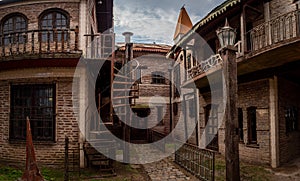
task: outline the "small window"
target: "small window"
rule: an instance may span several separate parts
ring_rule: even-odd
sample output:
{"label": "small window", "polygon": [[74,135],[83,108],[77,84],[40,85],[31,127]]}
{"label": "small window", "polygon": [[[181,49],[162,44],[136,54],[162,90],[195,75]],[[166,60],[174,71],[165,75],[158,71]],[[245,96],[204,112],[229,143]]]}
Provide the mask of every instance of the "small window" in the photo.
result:
{"label": "small window", "polygon": [[286,129],[286,133],[287,133],[298,130],[297,127],[298,129],[298,109],[295,107],[289,107],[285,109],[285,113]]}
{"label": "small window", "polygon": [[27,21],[24,15],[20,14],[11,14],[13,15],[9,15],[3,20],[2,29],[2,35],[4,35],[4,37],[1,43],[5,45],[9,45],[11,43],[13,44],[18,42],[19,43],[24,43],[25,39],[24,40],[23,32],[26,32],[27,28]]}
{"label": "small window", "polygon": [[257,122],[256,117],[256,107],[249,107],[248,109],[247,107],[247,111],[248,127],[248,143],[251,144],[256,144],[257,142],[257,133],[256,120]]}
{"label": "small window", "polygon": [[243,112],[242,108],[238,108],[238,116],[239,130],[239,134],[240,140],[242,143],[244,139],[243,126]]}
{"label": "small window", "polygon": [[174,69],[174,83],[175,81],[174,85],[175,83],[174,92],[174,96],[176,97],[180,97],[180,90],[181,82],[180,75],[181,77],[180,72],[180,65],[176,65],[176,67]]}
{"label": "small window", "polygon": [[41,15],[40,20],[40,28],[42,31],[41,35],[41,39],[43,42],[51,41],[62,41],[62,40],[66,41],[67,39],[67,32],[62,30],[66,30],[69,26],[69,22],[67,14],[61,10],[57,9],[50,9],[52,10],[47,10]]}
{"label": "small window", "polygon": [[165,84],[165,80],[164,73],[162,72],[153,72],[152,75],[152,84]]}
{"label": "small window", "polygon": [[191,62],[192,64],[191,55],[192,54],[188,54],[187,57],[187,70],[191,68],[192,67]]}
{"label": "small window", "polygon": [[26,117],[28,116],[31,122],[31,126],[32,136],[34,140],[45,141],[54,141],[55,135],[55,85],[11,85],[11,104],[10,111],[11,109],[10,124],[10,140],[26,140]]}

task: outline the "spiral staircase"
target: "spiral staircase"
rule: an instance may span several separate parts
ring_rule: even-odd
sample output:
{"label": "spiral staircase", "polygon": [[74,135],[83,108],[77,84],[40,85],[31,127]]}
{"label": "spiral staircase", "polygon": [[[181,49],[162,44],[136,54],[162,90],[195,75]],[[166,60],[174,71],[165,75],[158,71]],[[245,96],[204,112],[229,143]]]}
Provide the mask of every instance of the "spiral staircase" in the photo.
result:
{"label": "spiral staircase", "polygon": [[[113,161],[116,156],[116,150],[123,150],[123,161],[128,162],[129,160],[129,148],[126,142],[122,146],[114,140],[111,135],[113,134],[117,137],[125,141],[130,142],[130,129],[128,125],[131,120],[131,106],[134,106],[139,95],[139,85],[137,81],[135,81],[136,72],[139,68],[139,64],[137,60],[132,60],[132,52],[131,50],[132,44],[126,44],[128,50],[125,60],[117,62],[112,54],[110,68],[111,72],[109,77],[104,77],[110,79],[110,84],[100,88],[95,87],[95,90],[97,110],[92,111],[92,108],[87,108],[85,113],[86,119],[86,141],[84,145],[84,151],[86,160],[89,167],[95,166],[99,168],[99,173],[102,177],[115,175],[115,171]],[[103,71],[107,71],[105,68]],[[101,75],[101,72],[98,77]]]}

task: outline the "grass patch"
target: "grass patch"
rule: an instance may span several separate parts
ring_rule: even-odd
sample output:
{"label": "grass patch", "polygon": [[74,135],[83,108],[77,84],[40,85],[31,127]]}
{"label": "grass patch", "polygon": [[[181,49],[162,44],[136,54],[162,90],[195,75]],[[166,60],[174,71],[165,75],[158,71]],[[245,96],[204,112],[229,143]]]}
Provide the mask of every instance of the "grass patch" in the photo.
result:
{"label": "grass patch", "polygon": [[[21,169],[9,166],[0,166],[0,181],[14,181],[22,177],[23,173],[23,172]],[[62,170],[53,169],[49,168],[43,168],[42,167],[41,172],[44,178],[48,181],[52,181],[57,180],[59,181],[64,179],[64,174]]]}
{"label": "grass patch", "polygon": [[[119,181],[140,180],[145,180],[142,178],[144,178],[138,170],[134,168],[132,168],[130,164],[126,164],[116,163],[116,169],[117,175],[116,177],[106,178],[92,178],[94,177],[98,177],[99,175],[99,170],[97,169],[86,169],[81,171],[81,175],[79,179],[79,180],[98,181]],[[17,167],[3,166],[0,165],[0,181],[14,181],[22,177],[23,171]],[[49,167],[42,167],[41,170],[43,176],[45,180],[50,181],[63,181],[64,179],[64,171],[61,169],[47,168]],[[72,180],[76,179],[77,180],[79,175],[77,174],[72,175],[74,176],[70,175],[70,179]]]}
{"label": "grass patch", "polygon": [[[261,166],[251,164],[244,162],[240,162],[240,170],[241,180],[261,181],[269,181],[271,176],[271,173],[265,169]],[[225,160],[223,156],[216,156],[215,163],[215,172],[216,180],[226,180],[226,166]]]}
{"label": "grass patch", "polygon": [[12,181],[16,180],[22,176],[22,171],[18,169],[12,167],[4,166],[0,166],[0,180],[3,181]]}

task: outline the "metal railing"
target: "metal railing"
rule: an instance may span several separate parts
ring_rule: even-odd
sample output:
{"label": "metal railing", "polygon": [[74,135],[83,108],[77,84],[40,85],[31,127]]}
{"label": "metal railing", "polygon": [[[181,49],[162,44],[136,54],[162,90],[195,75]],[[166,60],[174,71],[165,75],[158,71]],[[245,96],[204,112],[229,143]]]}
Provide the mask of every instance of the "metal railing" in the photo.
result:
{"label": "metal railing", "polygon": [[86,51],[84,55],[85,58],[92,59],[106,59],[110,57],[115,49],[115,34],[94,34],[92,35],[84,35],[86,36],[89,43],[87,44]]}
{"label": "metal railing", "polygon": [[[70,143],[69,139],[66,135],[65,140],[65,145],[64,164],[64,181],[75,180],[79,179],[80,175],[80,169],[79,146],[77,142],[75,143]],[[75,148],[74,146],[75,144]]]}
{"label": "metal railing", "polygon": [[205,181],[213,181],[214,179],[215,171],[214,173],[215,165],[215,153],[211,151],[203,149],[201,149],[193,145],[185,143],[184,145],[175,152],[175,163],[176,163],[185,169],[190,172],[199,179]]}
{"label": "metal railing", "polygon": [[220,55],[221,54],[216,54],[214,55],[213,55],[207,59],[202,61],[197,65],[187,70],[189,71],[187,71],[189,74],[191,79],[192,78],[196,77],[196,76],[206,72],[211,69],[217,66],[222,64],[222,59]]}
{"label": "metal railing", "polygon": [[251,34],[250,35],[250,51],[258,51],[268,46],[273,45],[279,43],[283,41],[289,40],[299,36],[300,12],[300,10],[296,10],[285,14],[271,20],[267,22],[261,24],[255,27],[247,33]]}
{"label": "metal railing", "polygon": [[30,55],[48,53],[48,54],[55,53],[78,53],[79,49],[78,48],[78,36],[79,30],[77,26],[75,29],[60,29],[38,30],[30,30],[26,31],[9,33],[0,35],[0,53],[2,58],[11,56],[20,55]]}

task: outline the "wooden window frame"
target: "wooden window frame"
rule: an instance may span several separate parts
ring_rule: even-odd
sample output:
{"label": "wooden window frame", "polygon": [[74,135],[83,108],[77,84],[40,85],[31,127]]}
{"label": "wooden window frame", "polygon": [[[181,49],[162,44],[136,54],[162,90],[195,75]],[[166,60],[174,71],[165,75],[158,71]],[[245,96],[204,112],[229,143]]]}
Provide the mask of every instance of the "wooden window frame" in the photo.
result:
{"label": "wooden window frame", "polygon": [[[67,32],[63,32],[62,30],[66,30],[70,28],[70,16],[68,12],[64,10],[56,8],[52,8],[54,9],[48,9],[41,13],[39,17],[39,29],[41,32],[39,35],[39,41],[46,42],[48,41],[53,42],[62,42],[62,40],[67,41],[69,37]],[[51,20],[51,28],[43,28],[43,22],[47,19],[43,19],[48,15],[52,15],[52,19],[48,19]],[[56,15],[59,14],[63,17],[64,17],[66,22],[63,26],[64,27],[57,27],[59,26],[58,21]],[[64,35],[63,37],[62,39],[62,34]],[[50,38],[50,40],[47,39]]]}
{"label": "wooden window frame", "polygon": [[256,112],[257,108],[255,107],[248,107],[247,109],[247,113],[248,129],[248,144],[257,144],[257,119]]}
{"label": "wooden window frame", "polygon": [[[20,13],[13,13],[4,17],[1,21],[1,38],[3,35],[3,38],[1,40],[1,45],[6,45],[18,43],[25,43],[27,38],[24,38],[23,33],[27,32],[28,26],[28,20],[26,16],[24,14]],[[12,29],[9,29],[8,27],[7,33],[5,27],[7,22],[11,20],[12,22]],[[18,28],[17,27],[17,18],[20,18],[21,20],[21,24],[24,24],[24,27]],[[10,37],[6,34],[10,34],[10,33],[14,34]],[[18,35],[16,34],[19,33]]]}

